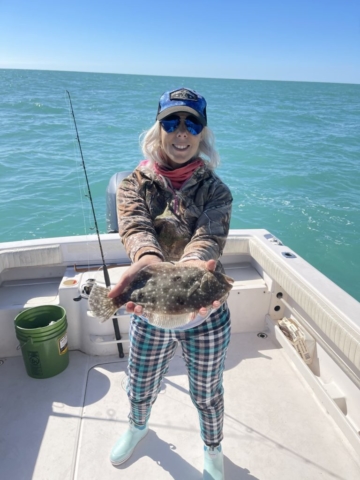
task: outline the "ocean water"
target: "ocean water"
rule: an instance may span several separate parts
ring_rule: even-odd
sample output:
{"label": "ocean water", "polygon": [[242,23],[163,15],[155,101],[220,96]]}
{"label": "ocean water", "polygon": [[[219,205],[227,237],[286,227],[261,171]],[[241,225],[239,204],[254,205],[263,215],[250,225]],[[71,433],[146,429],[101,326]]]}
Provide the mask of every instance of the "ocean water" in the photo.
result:
{"label": "ocean water", "polygon": [[92,233],[93,223],[89,202],[86,196],[85,180],[66,93],[70,91],[100,231],[106,232],[106,210],[105,193],[108,182],[114,172],[133,169],[142,158],[138,141],[139,134],[153,125],[159,97],[163,91],[181,86],[188,86],[201,92],[208,101],[209,125],[214,131],[221,160],[217,173],[231,188],[234,198],[231,228],[266,228],[354,297],[360,300],[360,85],[186,78],[24,70],[0,70],[1,95],[0,100],[1,127],[0,136],[0,199],[1,219],[0,242]]}

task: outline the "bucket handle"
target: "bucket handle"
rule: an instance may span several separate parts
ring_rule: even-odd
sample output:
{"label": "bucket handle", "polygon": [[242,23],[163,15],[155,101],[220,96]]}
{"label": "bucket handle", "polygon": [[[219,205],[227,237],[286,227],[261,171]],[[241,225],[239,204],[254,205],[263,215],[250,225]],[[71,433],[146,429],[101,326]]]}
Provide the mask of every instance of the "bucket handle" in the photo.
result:
{"label": "bucket handle", "polygon": [[21,343],[21,342],[17,345],[16,350],[19,350],[25,346],[26,346],[26,345],[29,341],[30,339],[31,341],[31,337],[28,337],[28,338],[25,343]]}

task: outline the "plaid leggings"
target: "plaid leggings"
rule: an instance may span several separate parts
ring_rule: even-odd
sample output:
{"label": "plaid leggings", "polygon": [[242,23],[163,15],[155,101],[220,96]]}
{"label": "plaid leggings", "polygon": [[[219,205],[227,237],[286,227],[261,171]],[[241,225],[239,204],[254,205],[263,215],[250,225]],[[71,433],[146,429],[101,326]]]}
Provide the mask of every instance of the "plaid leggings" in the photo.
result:
{"label": "plaid leggings", "polygon": [[183,357],[188,371],[190,396],[198,411],[200,421],[201,437],[206,445],[218,445],[223,437],[223,422],[224,412],[223,387],[222,383],[225,358],[230,339],[231,328],[229,308],[224,304],[201,324],[191,329],[180,331],[157,328],[145,322],[136,315],[132,316],[130,328],[130,344],[127,393],[130,401],[131,408],[129,419],[137,425],[145,425],[150,416],[152,406],[156,399],[161,387],[161,382],[168,369],[169,363],[175,354],[178,343],[182,346]]}

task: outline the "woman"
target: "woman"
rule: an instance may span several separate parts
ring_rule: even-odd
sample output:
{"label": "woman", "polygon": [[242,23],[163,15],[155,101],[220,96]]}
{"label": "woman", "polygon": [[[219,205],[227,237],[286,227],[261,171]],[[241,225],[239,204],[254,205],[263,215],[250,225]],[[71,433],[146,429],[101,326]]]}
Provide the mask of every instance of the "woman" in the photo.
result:
{"label": "woman", "polygon": [[[229,228],[232,198],[230,191],[213,172],[219,161],[218,155],[213,146],[213,136],[207,125],[206,100],[195,91],[185,88],[163,93],[160,99],[155,124],[143,137],[142,149],[146,159],[120,185],[117,194],[119,232],[132,264],[109,294],[111,298],[117,296],[133,278],[139,270],[150,264],[166,261],[185,262],[210,270],[222,269],[219,259],[225,244]],[[226,303],[221,304],[215,297],[210,315],[206,308],[201,308],[198,315],[186,324],[173,329],[160,328],[152,325],[142,315],[142,307],[131,302],[127,303],[127,310],[133,313],[130,329],[129,377],[127,390],[130,402],[129,427],[114,446],[110,458],[113,465],[119,465],[128,459],[139,441],[146,435],[152,405],[155,401],[164,375],[179,343],[182,347],[184,360],[188,371],[190,396],[199,413],[201,436],[204,442],[204,478],[220,480],[224,478],[223,465],[223,455],[221,447],[224,409],[222,378],[226,353],[230,338],[230,314]],[[209,351],[209,342],[215,347]],[[197,365],[203,365],[200,372]]]}

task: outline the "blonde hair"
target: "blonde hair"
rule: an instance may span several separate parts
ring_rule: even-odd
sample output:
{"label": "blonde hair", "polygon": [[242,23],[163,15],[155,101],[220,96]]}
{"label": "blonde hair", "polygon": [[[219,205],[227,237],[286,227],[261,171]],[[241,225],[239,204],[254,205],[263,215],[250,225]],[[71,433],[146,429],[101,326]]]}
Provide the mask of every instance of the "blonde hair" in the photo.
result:
{"label": "blonde hair", "polygon": [[[162,150],[161,145],[161,126],[159,121],[156,121],[154,125],[148,130],[144,132],[140,135],[140,145],[145,159],[164,165],[164,160],[161,154]],[[218,153],[215,148],[215,138],[213,132],[208,127],[204,127],[202,134],[202,139],[199,146],[198,156],[205,160],[210,168],[215,169],[220,163],[220,158]]]}

